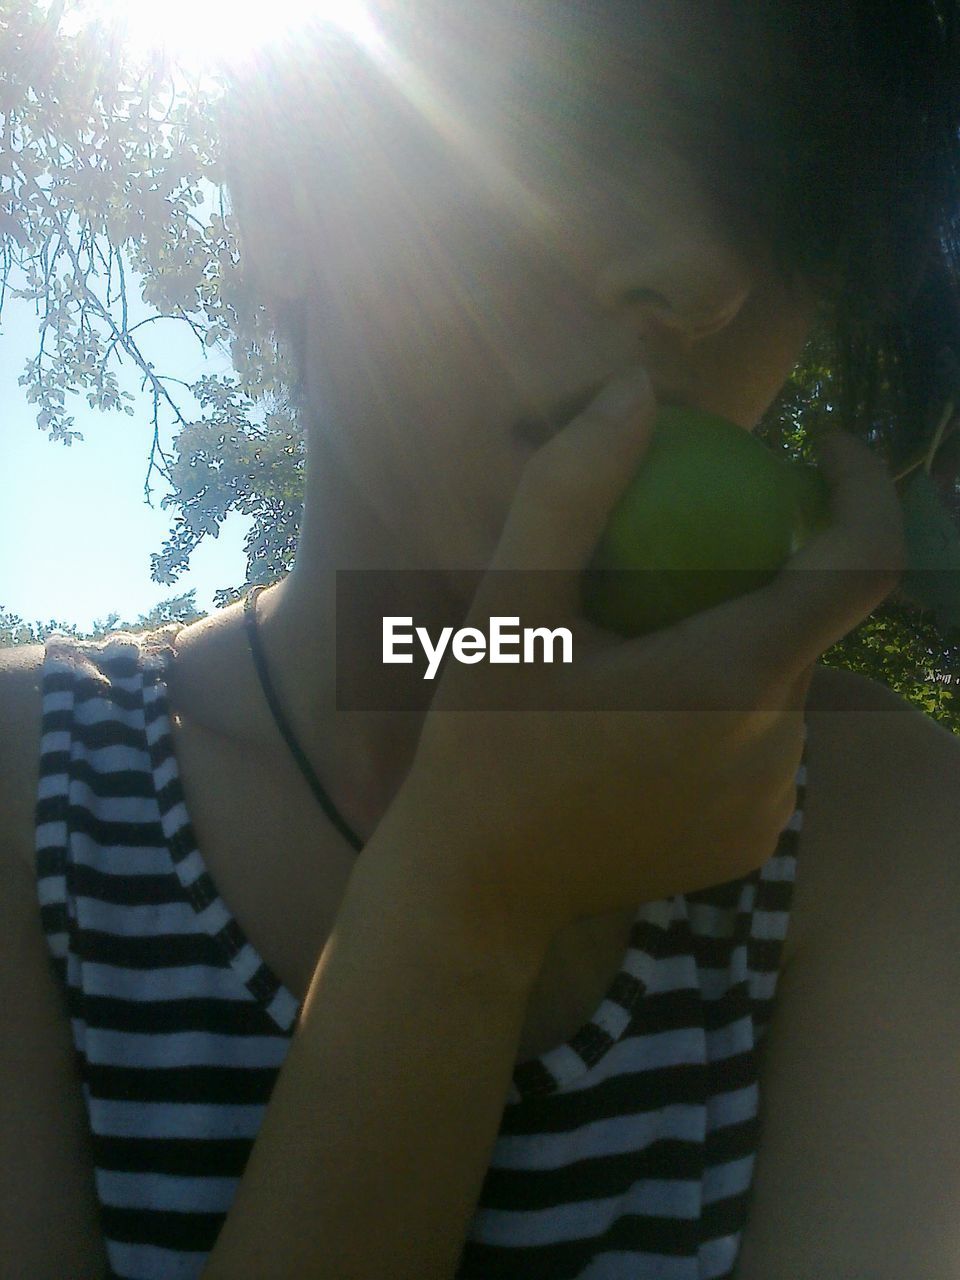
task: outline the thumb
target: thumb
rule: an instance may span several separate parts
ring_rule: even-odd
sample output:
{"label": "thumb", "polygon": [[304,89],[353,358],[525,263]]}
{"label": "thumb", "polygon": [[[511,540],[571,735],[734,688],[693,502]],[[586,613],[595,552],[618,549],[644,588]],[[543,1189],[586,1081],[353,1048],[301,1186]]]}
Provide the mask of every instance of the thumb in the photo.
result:
{"label": "thumb", "polygon": [[579,613],[579,576],[591,558],[614,505],[631,480],[649,445],[657,404],[646,369],[636,366],[608,383],[594,401],[535,454],[525,468],[488,570],[473,601],[478,616],[513,614],[543,620],[572,618]]}

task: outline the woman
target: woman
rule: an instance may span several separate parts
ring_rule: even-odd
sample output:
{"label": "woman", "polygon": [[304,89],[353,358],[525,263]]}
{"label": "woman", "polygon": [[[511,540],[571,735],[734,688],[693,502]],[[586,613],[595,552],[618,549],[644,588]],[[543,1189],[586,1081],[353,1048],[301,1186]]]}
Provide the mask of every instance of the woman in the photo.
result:
{"label": "woman", "polygon": [[[310,456],[295,570],[260,596],[189,627],[95,645],[57,644],[6,661],[3,716],[22,731],[3,768],[10,855],[7,936],[27,939],[3,966],[9,1057],[5,1222],[19,1226],[14,1274],[337,1278],[946,1276],[954,1265],[939,1176],[958,1189],[954,1014],[922,996],[954,970],[945,833],[956,828],[956,741],[882,688],[815,663],[894,589],[904,564],[899,504],[885,468],[851,433],[823,452],[833,521],[769,587],[654,636],[627,643],[580,618],[576,585],[612,506],[646,449],[658,403],[676,399],[753,429],[787,381],[822,306],[835,308],[843,369],[855,391],[878,338],[905,357],[898,395],[927,411],[925,327],[947,269],[938,229],[956,137],[956,8],[801,6],[588,5],[381,5],[361,44],[324,34],[282,54],[280,75],[236,86],[227,110],[229,176],[249,262],[295,358]],[[571,668],[447,665],[438,681],[398,681],[383,661],[383,618],[485,630],[493,615],[574,632]],[[880,1069],[843,1057],[845,1027],[888,1016]],[[888,1116],[901,1048],[926,1064]],[[920,897],[925,929],[900,929],[902,904]],[[892,104],[883,70],[912,51]],[[864,1167],[879,1158],[886,1177],[869,1186]],[[881,1006],[870,984],[890,975]]]}

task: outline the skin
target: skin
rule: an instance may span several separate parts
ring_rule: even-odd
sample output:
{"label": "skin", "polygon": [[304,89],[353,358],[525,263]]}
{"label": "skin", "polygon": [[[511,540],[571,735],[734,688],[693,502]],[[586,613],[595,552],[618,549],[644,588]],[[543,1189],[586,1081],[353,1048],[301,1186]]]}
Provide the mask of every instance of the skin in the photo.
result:
{"label": "skin", "polygon": [[[645,129],[628,136],[615,123],[622,82],[608,52],[580,68],[594,107],[582,131],[558,131],[556,113],[537,113],[526,88],[543,52],[534,36],[510,29],[486,66],[486,91],[457,146],[443,145],[426,156],[394,146],[392,162],[358,164],[354,188],[306,170],[288,201],[272,201],[266,188],[249,196],[244,244],[269,301],[305,300],[307,320],[308,465],[304,514],[294,570],[259,600],[258,616],[271,674],[298,738],[333,799],[359,832],[376,824],[409,769],[433,686],[423,682],[422,705],[404,714],[336,710],[337,569],[445,569],[462,573],[430,580],[413,594],[404,575],[353,578],[339,601],[341,677],[373,671],[381,662],[379,617],[399,612],[435,632],[440,609],[468,610],[472,572],[488,564],[532,446],[517,443],[512,424],[642,362],[662,396],[723,415],[748,431],[754,429],[801,355],[817,311],[812,292],[791,292],[777,273],[763,238],[732,226],[707,189],[654,88],[646,100]],[[256,685],[243,639],[239,608],[182,632],[175,695],[199,722],[247,741],[276,743],[276,732]],[[444,68],[424,63],[433,91],[448,92]]]}

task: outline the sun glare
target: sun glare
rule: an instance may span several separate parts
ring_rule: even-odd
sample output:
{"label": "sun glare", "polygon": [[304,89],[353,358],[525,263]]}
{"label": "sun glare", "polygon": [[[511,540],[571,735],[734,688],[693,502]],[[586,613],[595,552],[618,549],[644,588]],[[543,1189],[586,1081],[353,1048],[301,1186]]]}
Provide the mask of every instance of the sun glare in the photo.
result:
{"label": "sun glare", "polygon": [[345,31],[363,45],[375,46],[378,33],[362,0],[165,0],[162,6],[151,5],[141,0],[92,0],[79,8],[121,25],[131,49],[138,53],[161,48],[177,59],[199,67],[223,61],[232,62],[254,55],[259,45],[295,31],[297,26],[310,22],[328,23]]}

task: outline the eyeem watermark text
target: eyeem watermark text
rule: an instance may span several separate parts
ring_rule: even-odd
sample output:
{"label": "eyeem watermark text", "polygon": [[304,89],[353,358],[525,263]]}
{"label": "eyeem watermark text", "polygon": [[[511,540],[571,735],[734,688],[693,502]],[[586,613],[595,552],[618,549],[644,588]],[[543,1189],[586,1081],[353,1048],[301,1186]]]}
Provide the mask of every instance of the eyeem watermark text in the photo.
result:
{"label": "eyeem watermark text", "polygon": [[[489,636],[477,628],[467,627],[454,631],[452,627],[443,627],[436,645],[425,627],[417,627],[411,632],[412,616],[384,616],[383,621],[383,663],[388,664],[413,664],[413,652],[398,652],[399,647],[411,647],[416,637],[427,660],[424,680],[434,680],[448,645],[456,661],[471,665],[487,660],[499,664],[554,663],[554,644],[561,642],[561,663],[572,663],[572,635],[569,629],[561,627],[551,630],[545,627],[523,628],[522,633],[508,628],[519,626],[519,617],[490,616]],[[512,648],[522,643],[522,654]]]}

